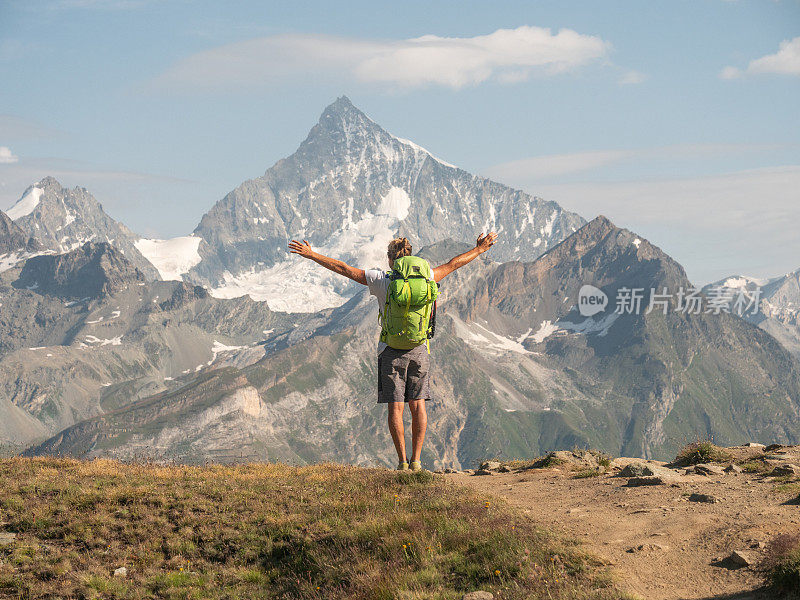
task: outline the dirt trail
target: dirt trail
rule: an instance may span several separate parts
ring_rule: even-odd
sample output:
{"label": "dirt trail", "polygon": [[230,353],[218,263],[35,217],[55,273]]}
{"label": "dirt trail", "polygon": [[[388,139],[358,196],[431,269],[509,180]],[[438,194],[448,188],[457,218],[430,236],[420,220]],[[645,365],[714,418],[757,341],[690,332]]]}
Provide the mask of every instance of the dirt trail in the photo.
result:
{"label": "dirt trail", "polygon": [[[780,491],[774,479],[755,474],[685,475],[667,479],[664,485],[626,487],[627,478],[618,477],[619,467],[635,459],[616,459],[617,471],[590,478],[576,479],[573,472],[563,468],[535,469],[505,473],[494,472],[489,476],[475,476],[468,472],[444,475],[447,479],[503,499],[522,510],[543,526],[580,540],[588,551],[606,561],[615,570],[623,588],[647,600],[710,599],[765,600],[770,597],[757,591],[761,580],[750,567],[737,568],[727,560],[733,551],[746,550],[757,560],[763,553],[763,545],[779,533],[800,531],[800,506],[787,503],[798,495],[798,490]],[[689,502],[688,495],[692,493],[710,494],[719,499],[717,503]],[[800,448],[796,447],[782,456],[800,465]],[[635,460],[640,463],[662,465],[656,462]]]}

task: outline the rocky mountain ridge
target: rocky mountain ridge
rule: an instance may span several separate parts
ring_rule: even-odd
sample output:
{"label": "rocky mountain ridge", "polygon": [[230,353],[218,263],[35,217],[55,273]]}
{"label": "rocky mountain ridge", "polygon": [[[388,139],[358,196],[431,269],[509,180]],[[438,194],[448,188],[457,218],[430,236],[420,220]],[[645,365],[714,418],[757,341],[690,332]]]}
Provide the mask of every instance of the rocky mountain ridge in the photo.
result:
{"label": "rocky mountain ridge", "polygon": [[[612,305],[607,312],[584,318],[577,311],[579,289],[588,281],[613,298],[620,288],[688,285],[683,269],[655,246],[599,217],[531,263],[495,263],[485,256],[443,282],[444,297],[433,346],[435,403],[430,403],[428,441],[422,458],[435,467],[466,466],[485,456],[531,456],[552,448],[592,446],[617,454],[662,457],[675,451],[676,440],[709,435],[726,443],[757,435],[788,442],[800,437],[800,365],[769,335],[732,315],[616,314]],[[30,452],[131,458],[146,452],[180,461],[265,459],[304,462],[335,460],[360,464],[392,464],[393,452],[386,439],[383,408],[375,404],[374,376],[377,306],[364,291],[339,307],[297,322],[309,334],[245,367],[209,371],[191,382],[70,427]],[[422,253],[432,258],[455,251],[447,241]]]}
{"label": "rocky mountain ridge", "polygon": [[19,201],[7,211],[8,215],[21,230],[34,239],[45,249],[58,253],[68,252],[88,242],[105,242],[113,245],[149,278],[156,279],[160,276],[154,267],[135,246],[138,236],[106,214],[101,204],[84,188],[76,187],[72,189],[63,188],[54,177],[46,177],[25,191]]}

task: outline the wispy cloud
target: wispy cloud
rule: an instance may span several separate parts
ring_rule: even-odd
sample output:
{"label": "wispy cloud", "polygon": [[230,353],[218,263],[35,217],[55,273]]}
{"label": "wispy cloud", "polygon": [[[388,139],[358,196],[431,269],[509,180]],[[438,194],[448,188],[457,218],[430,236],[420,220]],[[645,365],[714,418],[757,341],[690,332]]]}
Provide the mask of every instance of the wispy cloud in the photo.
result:
{"label": "wispy cloud", "polygon": [[604,150],[601,151],[539,156],[521,159],[493,166],[484,170],[484,174],[492,178],[518,185],[522,181],[533,181],[590,170],[619,161],[630,155],[630,151],[620,150]]}
{"label": "wispy cloud", "polygon": [[316,35],[278,35],[229,44],[199,53],[182,60],[157,77],[151,84],[163,89],[254,87],[292,78],[306,78],[311,75],[339,77],[346,76],[358,81],[407,88],[433,85],[457,89],[493,80],[504,83],[524,81],[534,75],[553,75],[567,72],[606,58],[611,45],[599,37],[580,34],[567,28],[554,33],[548,28],[522,26],[515,29],[498,29],[491,34],[465,38],[430,35],[404,40],[374,40]]}
{"label": "wispy cloud", "polygon": [[800,165],[787,166],[738,171],[721,175],[617,182],[591,182],[538,185],[530,191],[590,218],[600,213],[605,214],[618,225],[633,230],[658,245],[682,264],[693,281],[700,284],[738,273],[769,277],[800,268],[800,239],[795,225],[800,219]]}
{"label": "wispy cloud", "polygon": [[22,140],[26,141],[53,138],[65,135],[63,131],[47,126],[36,121],[14,115],[6,114],[0,114],[0,139],[6,142],[10,140]]}
{"label": "wispy cloud", "polygon": [[58,0],[52,5],[52,8],[59,9],[85,9],[108,10],[127,10],[142,7],[153,2],[155,0]]}
{"label": "wispy cloud", "polygon": [[542,181],[555,179],[567,175],[590,171],[617,163],[639,161],[655,161],[697,159],[731,155],[775,149],[775,145],[739,144],[679,144],[651,148],[598,150],[565,154],[547,155],[524,158],[488,167],[481,172],[485,175],[507,184],[523,187]]}
{"label": "wispy cloud", "polygon": [[741,69],[734,66],[727,66],[720,71],[719,77],[727,80],[740,78],[748,75],[775,74],[795,76],[800,76],[800,36],[781,42],[776,53],[764,56],[750,61],[745,69]]}
{"label": "wispy cloud", "polygon": [[633,85],[637,84],[642,83],[648,79],[648,77],[646,74],[633,70],[629,70],[622,75],[619,79],[619,84],[624,85]]}
{"label": "wispy cloud", "polygon": [[0,164],[9,164],[18,162],[18,156],[14,155],[8,147],[4,146],[0,146]]}

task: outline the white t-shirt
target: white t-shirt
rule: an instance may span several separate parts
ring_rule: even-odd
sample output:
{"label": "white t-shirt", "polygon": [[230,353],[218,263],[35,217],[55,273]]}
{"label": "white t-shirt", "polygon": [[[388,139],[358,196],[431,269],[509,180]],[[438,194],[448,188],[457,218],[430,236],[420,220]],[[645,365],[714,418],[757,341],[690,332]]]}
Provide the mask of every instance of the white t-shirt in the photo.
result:
{"label": "white t-shirt", "polygon": [[[378,301],[378,307],[379,313],[381,316],[385,307],[387,294],[390,281],[390,277],[387,272],[376,269],[365,270],[365,276],[370,294],[376,297]],[[379,341],[377,351],[379,355],[387,346],[384,342]]]}

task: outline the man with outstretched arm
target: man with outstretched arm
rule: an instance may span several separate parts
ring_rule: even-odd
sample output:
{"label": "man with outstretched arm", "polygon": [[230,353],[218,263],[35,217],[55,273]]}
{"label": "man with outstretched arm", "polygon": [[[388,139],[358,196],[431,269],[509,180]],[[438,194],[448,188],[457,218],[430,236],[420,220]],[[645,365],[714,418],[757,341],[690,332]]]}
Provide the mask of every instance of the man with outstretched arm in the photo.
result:
{"label": "man with outstretched arm", "polygon": [[[382,329],[378,349],[378,402],[388,404],[388,425],[399,459],[399,470],[409,470],[405,446],[403,415],[404,405],[408,403],[412,418],[412,453],[410,467],[412,471],[421,470],[420,456],[427,426],[426,401],[431,399],[429,384],[430,356],[428,340],[433,335],[430,327],[431,309],[438,291],[436,284],[449,274],[472,261],[495,243],[498,234],[493,232],[479,236],[475,247],[432,269],[425,260],[413,256],[410,242],[405,238],[393,239],[388,246],[387,255],[390,273],[375,269],[363,270],[315,252],[307,241],[292,240],[289,244],[290,252],[311,260],[336,273],[369,287],[370,293],[378,298]],[[413,301],[418,293],[425,299]],[[415,328],[420,330],[410,333]]]}

